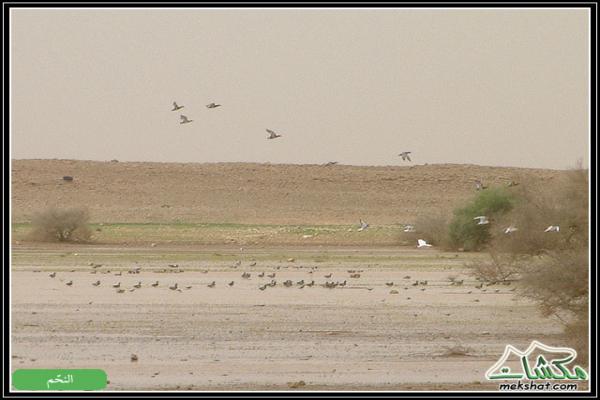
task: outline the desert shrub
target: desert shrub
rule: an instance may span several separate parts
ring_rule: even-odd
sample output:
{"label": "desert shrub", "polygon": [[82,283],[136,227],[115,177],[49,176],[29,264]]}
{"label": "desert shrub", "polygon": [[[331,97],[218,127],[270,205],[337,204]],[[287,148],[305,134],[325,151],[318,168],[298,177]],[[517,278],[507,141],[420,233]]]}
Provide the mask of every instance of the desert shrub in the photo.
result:
{"label": "desert shrub", "polygon": [[449,248],[448,235],[449,221],[447,217],[444,213],[440,212],[438,213],[423,215],[418,217],[415,223],[415,227],[416,233],[405,234],[411,236],[415,243],[417,239],[422,239],[435,246],[442,248]]}
{"label": "desert shrub", "polygon": [[490,230],[490,224],[480,225],[473,219],[478,216],[485,216],[493,221],[496,217],[505,213],[512,209],[514,201],[514,195],[504,187],[494,187],[477,193],[477,196],[467,205],[454,211],[454,216],[448,228],[448,237],[450,246],[454,248],[462,248],[468,251],[475,250],[479,250],[489,242],[492,237]]}
{"label": "desert shrub", "polygon": [[35,214],[32,219],[32,224],[33,228],[29,238],[36,241],[81,242],[86,242],[90,240],[91,236],[91,231],[88,226],[89,216],[87,210],[80,208],[61,209],[51,208]]}
{"label": "desert shrub", "polygon": [[[580,247],[587,248],[588,238],[588,186],[587,171],[582,169],[575,169],[567,172],[563,177],[553,184],[541,189],[529,184],[521,185],[515,192],[515,199],[513,209],[500,217],[492,233],[494,246],[500,251],[522,254],[540,254],[547,251],[568,250]],[[550,225],[560,225],[560,232],[552,232],[548,233],[543,231]],[[508,235],[504,234],[504,229],[510,225],[516,226],[519,230]]]}
{"label": "desert shrub", "polygon": [[490,251],[490,260],[478,260],[467,263],[466,266],[469,270],[471,275],[479,281],[484,282],[490,285],[509,281],[515,279],[522,269],[523,258],[512,254],[498,253],[494,251]]}
{"label": "desert shrub", "polygon": [[588,295],[588,253],[576,250],[554,252],[544,255],[538,263],[532,263],[522,271],[522,295],[530,298],[536,301],[544,315],[554,315],[565,321],[574,316],[582,316],[587,315]]}
{"label": "desert shrub", "polygon": [[[515,224],[520,230],[510,235],[500,235],[494,238],[494,248],[521,259],[527,259],[527,263],[521,263],[520,278],[520,294],[536,302],[544,315],[555,317],[565,325],[565,341],[577,350],[581,357],[580,362],[585,362],[588,356],[589,284],[589,198],[588,171],[581,168],[577,168],[568,172],[559,180],[543,189],[529,189],[527,185],[518,192],[518,200],[512,210],[504,216],[507,222]],[[547,233],[543,231],[550,225],[560,225],[560,232]]]}

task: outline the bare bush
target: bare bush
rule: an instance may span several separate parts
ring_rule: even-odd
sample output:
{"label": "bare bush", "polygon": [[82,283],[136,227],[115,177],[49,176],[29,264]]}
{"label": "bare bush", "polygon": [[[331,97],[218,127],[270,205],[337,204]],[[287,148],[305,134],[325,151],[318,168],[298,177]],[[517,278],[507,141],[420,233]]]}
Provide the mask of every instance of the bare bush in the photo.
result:
{"label": "bare bush", "polygon": [[449,219],[444,213],[440,212],[436,214],[423,215],[418,218],[415,224],[416,233],[411,234],[416,238],[422,239],[435,246],[445,249],[449,247],[448,236]]}
{"label": "bare bush", "polygon": [[[557,317],[565,326],[565,338],[585,359],[588,353],[589,285],[589,199],[588,170],[579,168],[567,172],[562,178],[551,184],[531,189],[528,184],[520,185],[518,192],[518,200],[512,210],[504,216],[503,223],[517,225],[518,231],[508,235],[496,231],[493,242],[497,250],[528,261],[520,263],[521,295],[535,301],[544,315]],[[543,232],[550,225],[560,225],[560,232]]]}
{"label": "bare bush", "polygon": [[[521,254],[541,254],[548,251],[554,251],[567,250],[579,247],[587,248],[588,238],[588,185],[587,170],[578,169],[569,171],[558,181],[541,188],[527,182],[515,189],[516,198],[515,207],[508,213],[498,219],[497,228],[492,233],[494,246],[497,250]],[[544,232],[549,225],[557,225],[561,228],[559,232]],[[517,231],[510,234],[505,234],[504,229],[511,225],[518,227]]]}
{"label": "bare bush", "polygon": [[486,283],[490,285],[509,281],[515,279],[522,269],[522,257],[517,256],[510,254],[500,254],[490,250],[490,260],[480,260],[472,262],[466,264],[470,271],[470,274],[478,280]]}
{"label": "bare bush", "polygon": [[88,242],[91,238],[91,231],[88,226],[89,216],[87,210],[80,208],[60,209],[52,208],[35,214],[32,219],[33,229],[29,236],[31,240],[51,242]]}
{"label": "bare bush", "polygon": [[555,315],[565,322],[574,317],[587,317],[588,297],[588,257],[586,252],[573,250],[548,253],[538,264],[530,265],[522,271],[522,295],[535,300],[539,305],[544,315]]}

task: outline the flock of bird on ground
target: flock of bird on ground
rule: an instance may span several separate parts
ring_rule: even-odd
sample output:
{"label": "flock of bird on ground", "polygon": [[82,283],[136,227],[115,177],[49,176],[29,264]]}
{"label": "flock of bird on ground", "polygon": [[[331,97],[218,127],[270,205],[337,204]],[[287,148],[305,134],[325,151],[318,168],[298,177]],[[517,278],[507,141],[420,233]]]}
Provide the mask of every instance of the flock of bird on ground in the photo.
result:
{"label": "flock of bird on ground", "polygon": [[[490,221],[487,216],[478,216],[473,219],[477,221],[477,225],[486,225],[490,223]],[[412,161],[410,157],[411,151],[404,151],[398,154],[403,161]],[[422,239],[417,239],[417,248],[428,248],[433,246]],[[283,137],[272,130],[267,128],[266,131],[269,135],[267,137],[269,140]],[[358,231],[361,232],[369,228],[369,224],[361,219],[360,218]],[[480,180],[475,180],[475,186],[477,191],[488,189]],[[519,230],[513,225],[510,226],[502,230],[506,234],[511,234]],[[194,122],[181,113],[180,118],[180,124],[185,124]],[[416,232],[414,225],[405,225],[403,232],[414,233]],[[559,232],[559,226],[551,225],[544,232]],[[211,102],[205,106],[209,109],[214,109],[220,107],[222,105]],[[177,111],[182,109],[185,107],[179,105],[174,100],[172,111]],[[323,165],[328,166],[332,166],[338,163],[335,161],[331,161]],[[511,181],[507,184],[510,187],[518,185],[518,182]]]}
{"label": "flock of bird on ground", "polygon": [[[310,267],[296,266],[297,269],[308,268],[307,277],[296,281],[289,279],[280,282],[276,280],[277,272],[268,273],[264,271],[254,273],[256,277],[262,280],[258,285],[259,290],[264,291],[268,288],[279,286],[290,288],[294,286],[299,289],[310,288],[314,286],[330,289],[337,288],[345,288],[348,284],[348,278],[356,282],[365,271],[361,269],[353,269],[345,271],[349,274],[343,281],[337,280],[332,280],[334,273],[322,274],[326,281],[317,284],[315,280],[318,267]],[[400,283],[392,281],[386,281],[385,286],[391,288],[396,287],[408,290],[412,287],[417,287],[424,292],[429,284],[429,280],[415,280],[409,275],[405,275]],[[132,292],[147,287],[157,288],[161,286],[159,281],[155,280],[151,283],[144,285],[139,280],[129,288],[123,287],[120,281],[109,285],[119,293]],[[180,292],[192,289],[192,285],[181,286],[177,282],[163,286],[173,291]],[[457,280],[456,277],[450,276],[447,282],[435,286],[463,286],[464,280]],[[90,273],[95,274],[99,272],[103,274],[110,274],[111,270],[101,270],[102,264],[89,263],[92,268]],[[185,271],[177,264],[169,264],[169,269],[164,269],[160,272],[181,273]],[[251,280],[253,275],[248,271],[244,271],[241,275],[242,280]],[[128,269],[127,274],[137,274],[141,273],[141,267]],[[473,287],[485,293],[488,289],[483,287],[485,283],[481,282]],[[222,285],[231,288],[236,284],[235,280],[226,280]],[[213,280],[209,283],[203,283],[207,288],[211,289],[217,287],[217,282]],[[353,285],[352,288],[360,288],[372,291],[373,287],[361,285],[359,286]],[[95,287],[102,286],[102,280],[95,280],[91,285]],[[242,261],[238,261],[231,267],[236,269],[242,265]],[[200,273],[209,274],[209,269],[200,269]],[[73,280],[69,280],[64,283],[68,286],[73,286]],[[52,272],[48,276],[55,279],[58,273]],[[392,289],[389,294],[400,294],[396,289]],[[117,271],[114,276],[122,276],[123,271]],[[501,283],[507,286],[512,283],[508,280]],[[248,266],[255,267],[257,262],[252,262]],[[280,270],[282,266],[277,266],[273,269]],[[494,293],[500,293],[500,289],[495,289]],[[294,262],[294,259],[288,259],[288,262]],[[472,290],[465,293],[472,294]],[[61,282],[65,281],[59,278]]]}

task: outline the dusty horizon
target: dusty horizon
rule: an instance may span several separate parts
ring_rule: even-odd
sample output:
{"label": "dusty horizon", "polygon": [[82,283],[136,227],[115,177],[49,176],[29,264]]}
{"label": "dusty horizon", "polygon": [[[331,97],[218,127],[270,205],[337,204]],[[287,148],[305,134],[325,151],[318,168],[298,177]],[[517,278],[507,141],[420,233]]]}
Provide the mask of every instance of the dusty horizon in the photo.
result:
{"label": "dusty horizon", "polygon": [[[317,164],[335,161],[345,165],[368,166],[455,164],[554,169],[572,169],[580,159],[586,168],[589,164],[589,12],[575,9],[185,9],[89,9],[11,9],[11,150],[13,159],[68,159],[97,161],[150,162]],[[179,112],[171,112],[173,100],[186,107],[180,111],[195,122],[179,125]],[[397,155],[402,151],[412,151],[412,163],[404,162]],[[284,135],[276,140],[266,140],[267,128]],[[205,105],[214,102],[223,106],[208,110]]]}
{"label": "dusty horizon", "polygon": [[[177,161],[157,161],[137,160],[99,159],[95,160],[89,159],[61,158],[12,158],[10,162],[19,161],[65,161],[82,162],[105,163],[116,162],[120,163],[151,164],[192,164],[207,165],[230,164],[248,164],[263,165],[286,166],[325,166],[326,163],[296,163],[257,161],[189,161],[185,162]],[[577,161],[563,168],[524,167],[518,166],[499,166],[482,164],[464,163],[428,163],[418,164],[414,163],[406,164],[375,164],[365,165],[345,163],[339,163],[335,165],[346,167],[369,168],[419,167],[427,166],[469,166],[489,168],[512,169],[528,169],[539,170],[566,171],[578,168]],[[589,169],[589,166],[585,166],[584,169]]]}

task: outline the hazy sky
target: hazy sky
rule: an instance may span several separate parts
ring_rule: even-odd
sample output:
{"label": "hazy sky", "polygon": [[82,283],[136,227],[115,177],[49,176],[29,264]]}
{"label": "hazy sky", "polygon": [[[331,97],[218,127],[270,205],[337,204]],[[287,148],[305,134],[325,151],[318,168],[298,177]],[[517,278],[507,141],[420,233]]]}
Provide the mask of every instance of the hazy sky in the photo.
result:
{"label": "hazy sky", "polygon": [[[12,158],[60,158],[133,161],[320,163],[333,160],[356,165],[402,165],[398,152],[413,150],[413,163],[469,163],[489,165],[559,168],[573,166],[579,158],[588,166],[589,110],[589,14],[587,10],[489,9],[220,9],[12,9],[11,25],[11,108]],[[178,112],[171,112],[173,100],[185,106],[181,111],[195,122],[180,126]],[[284,135],[280,139],[266,140],[265,127]],[[213,101],[224,105],[211,111],[204,105]]]}

